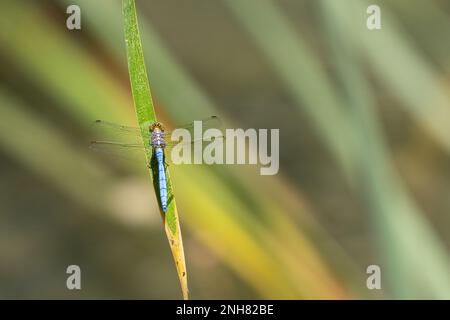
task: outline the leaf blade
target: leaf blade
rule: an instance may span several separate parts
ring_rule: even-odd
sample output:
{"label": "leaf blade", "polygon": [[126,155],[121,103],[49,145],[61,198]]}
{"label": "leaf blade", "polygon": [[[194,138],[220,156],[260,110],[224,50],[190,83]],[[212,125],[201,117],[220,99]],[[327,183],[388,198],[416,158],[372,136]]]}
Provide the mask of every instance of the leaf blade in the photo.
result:
{"label": "leaf blade", "polygon": [[[139,31],[135,4],[135,0],[123,0],[122,4],[122,8],[124,20],[124,27],[127,57],[130,81],[135,109],[139,125],[143,131],[151,123],[157,121],[153,103],[147,74]],[[160,208],[160,212],[163,219],[166,233],[175,263],[181,287],[183,298],[188,300],[188,291],[186,265],[179,221],[175,200],[174,198],[169,204],[165,213]],[[167,170],[168,191],[173,195],[173,191],[169,173]],[[151,154],[146,152],[147,163],[151,163]],[[148,146],[149,142],[147,139],[143,139],[143,143]],[[155,181],[154,176],[150,170],[153,180]]]}

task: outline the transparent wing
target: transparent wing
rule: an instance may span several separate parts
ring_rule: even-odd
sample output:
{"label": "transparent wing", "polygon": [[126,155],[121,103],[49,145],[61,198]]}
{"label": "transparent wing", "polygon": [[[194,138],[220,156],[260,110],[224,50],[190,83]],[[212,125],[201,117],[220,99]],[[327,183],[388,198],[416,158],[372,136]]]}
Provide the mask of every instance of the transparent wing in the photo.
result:
{"label": "transparent wing", "polygon": [[152,152],[151,148],[145,146],[141,143],[128,143],[130,144],[125,143],[112,141],[107,141],[95,140],[90,142],[89,148],[94,151],[106,155],[136,162],[140,162],[145,161],[145,153],[149,154]]}
{"label": "transparent wing", "polygon": [[[176,125],[174,129],[182,128],[187,130],[192,134],[196,123],[197,121],[199,126],[200,124],[203,131],[212,128],[222,129],[222,123],[219,117],[215,116],[209,116],[209,117],[192,121],[183,125]],[[173,132],[173,130],[169,130],[171,131],[165,131],[166,136],[170,136]]]}
{"label": "transparent wing", "polygon": [[102,127],[111,129],[124,132],[125,133],[140,134],[141,130],[139,128],[117,124],[110,122],[102,120],[95,120],[93,124],[94,128],[95,127],[101,128]]}
{"label": "transparent wing", "polygon": [[[123,136],[136,136],[140,137],[141,135],[145,138],[150,138],[150,133],[147,129],[141,130],[140,128],[136,127],[127,126],[106,121],[102,120],[95,120],[92,126],[94,132],[99,133],[103,135],[112,137]],[[182,128],[188,130],[192,135],[196,124],[201,126],[202,130],[206,130],[210,128],[216,128],[221,129],[222,124],[220,120],[217,116],[211,116],[206,118],[195,120],[183,125],[178,125],[173,129]],[[166,137],[170,137],[173,131],[173,130],[169,131],[165,131]]]}
{"label": "transparent wing", "polygon": [[[224,135],[222,133],[222,123],[219,117],[215,116],[211,116],[206,118],[195,120],[189,123],[184,125],[178,126],[174,129],[184,129],[189,132],[190,140],[188,141],[175,141],[171,139],[174,131],[165,131],[166,146],[170,148],[176,145],[194,144],[199,142],[203,142],[208,143],[215,139],[222,140],[224,139]],[[203,137],[197,138],[195,135],[195,129],[197,125],[201,129],[202,133],[209,129],[216,129],[220,131],[220,135],[219,133],[211,138],[212,137]]]}
{"label": "transparent wing", "polygon": [[[94,140],[90,144],[90,149],[101,152],[113,154],[129,153],[137,150],[139,151],[152,152],[152,146],[146,146],[141,143],[126,143],[114,141]],[[169,149],[176,145],[194,145],[195,143],[204,142],[207,144],[213,141],[223,141],[226,137],[222,135],[217,135],[204,140],[203,138],[190,141],[170,141],[166,142],[166,149]]]}
{"label": "transparent wing", "polygon": [[[92,126],[94,135],[94,139],[90,144],[90,148],[94,151],[125,159],[142,161],[144,152],[151,153],[153,148],[149,145],[150,138],[150,132],[141,130],[140,128],[122,125],[102,120],[96,120]],[[189,132],[190,140],[183,141],[172,141],[171,138],[173,131],[165,131],[165,135],[166,149],[169,149],[176,145],[192,145],[196,143],[203,142],[207,144],[214,140],[223,140],[224,136],[221,133],[212,137],[207,137],[195,138],[194,132],[195,126],[201,125],[202,131],[212,128],[221,128],[221,121],[216,115],[195,121],[201,121],[201,123],[192,122],[175,128],[180,128],[185,129]],[[142,139],[145,139],[145,146],[144,144]]]}
{"label": "transparent wing", "polygon": [[[130,144],[118,142],[110,141],[91,141],[89,148],[94,151],[115,158],[131,161],[135,163],[142,163],[145,159],[145,154],[151,155],[153,151],[151,147],[145,147],[142,143],[136,144]],[[168,164],[172,163],[170,156],[171,152],[170,153],[171,148],[176,145],[183,146],[193,146],[197,143],[202,142],[204,147],[212,141],[220,141],[222,144],[225,138],[226,137],[221,136],[217,136],[212,138],[211,140],[204,140],[200,139],[189,142],[179,142],[181,143],[171,142],[165,149],[165,153],[166,157],[165,160]]]}

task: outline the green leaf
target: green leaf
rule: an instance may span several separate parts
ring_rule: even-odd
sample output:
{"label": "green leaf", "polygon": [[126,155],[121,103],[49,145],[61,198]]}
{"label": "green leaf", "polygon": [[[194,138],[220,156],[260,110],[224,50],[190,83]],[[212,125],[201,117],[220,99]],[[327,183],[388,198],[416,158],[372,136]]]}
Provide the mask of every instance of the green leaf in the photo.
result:
{"label": "green leaf", "polygon": [[[139,125],[144,133],[149,124],[157,121],[152,100],[146,69],[144,61],[144,57],[139,33],[136,9],[134,0],[123,0],[122,4],[124,23],[125,38],[127,53],[128,66],[135,109]],[[165,229],[176,265],[177,270],[184,299],[188,299],[187,274],[181,233],[176,205],[174,196],[168,204],[165,214],[160,207],[160,212],[164,221]],[[173,189],[169,173],[167,170],[168,193],[173,196]],[[146,157],[147,163],[151,163],[151,154],[146,153]],[[156,181],[152,170],[150,170],[153,181]],[[143,139],[144,144],[148,145],[150,142]],[[157,192],[157,187],[154,191]]]}

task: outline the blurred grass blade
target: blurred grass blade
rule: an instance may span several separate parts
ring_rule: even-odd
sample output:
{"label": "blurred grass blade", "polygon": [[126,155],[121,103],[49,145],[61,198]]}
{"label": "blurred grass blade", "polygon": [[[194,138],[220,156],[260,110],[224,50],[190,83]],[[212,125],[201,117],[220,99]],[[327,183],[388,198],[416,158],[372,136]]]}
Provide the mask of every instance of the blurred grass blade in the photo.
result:
{"label": "blurred grass blade", "polygon": [[448,30],[450,30],[450,15],[448,11],[442,9],[436,1],[427,1],[425,6],[423,0],[398,0],[386,2],[395,17],[401,20],[408,32],[408,36],[414,36],[417,41],[420,45],[420,49],[433,58],[433,62],[445,69],[447,73],[450,72],[450,61],[449,57],[450,47],[450,42],[441,40],[447,36]]}
{"label": "blurred grass blade", "polygon": [[[157,121],[152,100],[144,59],[138,26],[136,9],[134,0],[123,0],[122,4],[124,23],[125,38],[127,53],[127,57],[132,93],[139,125],[144,130],[148,128],[149,124]],[[186,266],[181,233],[175,199],[169,202],[165,214],[160,207],[160,212],[164,221],[165,229],[175,262],[184,300],[188,298],[188,292]],[[171,188],[170,176],[167,169],[168,192],[173,195]],[[151,154],[146,153],[147,163],[151,163]],[[148,145],[150,142],[143,139],[144,144]],[[151,177],[155,181],[156,177]],[[150,170],[151,175],[153,170]]]}
{"label": "blurred grass blade", "polygon": [[224,2],[261,50],[292,96],[296,101],[300,111],[307,114],[317,129],[319,135],[335,157],[337,161],[342,167],[348,178],[351,178],[354,138],[351,134],[346,118],[343,113],[344,106],[340,105],[337,93],[329,80],[320,60],[304,40],[295,33],[294,29],[277,4],[270,0],[224,0]]}
{"label": "blurred grass blade", "polygon": [[[332,11],[337,25],[342,28],[348,38],[365,57],[370,64],[374,73],[378,78],[381,85],[383,86],[401,101],[401,106],[414,117],[417,122],[423,126],[431,136],[445,148],[450,153],[450,95],[446,83],[433,64],[425,58],[409,39],[409,35],[397,24],[387,8],[383,6],[382,30],[373,32],[364,27],[367,15],[362,14],[369,5],[369,1],[349,0],[342,3],[330,1],[326,3]],[[350,15],[354,19],[347,19]]]}
{"label": "blurred grass blade", "polygon": [[[450,295],[450,279],[448,271],[450,267],[444,246],[435,235],[430,225],[408,194],[391,163],[389,154],[375,109],[375,97],[360,67],[361,57],[347,38],[346,32],[337,22],[330,5],[334,0],[321,0],[325,24],[328,28],[329,38],[339,74],[344,85],[345,96],[352,111],[353,126],[360,139],[359,145],[360,173],[361,196],[366,199],[377,242],[382,269],[388,281],[388,286],[395,298],[408,299],[448,299]],[[426,269],[427,276],[423,276]]]}
{"label": "blurred grass blade", "polygon": [[[87,150],[74,150],[60,132],[51,128],[51,124],[44,117],[32,116],[20,102],[4,90],[0,88],[0,118],[4,120],[0,126],[0,148],[30,171],[54,184],[61,192],[89,208],[95,210],[106,211],[105,200],[107,194],[114,181],[105,168],[88,157]],[[27,134],[22,134],[25,127]],[[43,140],[46,143],[38,143]]]}
{"label": "blurred grass blade", "polygon": [[[76,119],[85,127],[90,124],[92,120],[100,118],[107,114],[110,119],[119,119],[128,124],[132,114],[124,108],[111,108],[118,105],[127,106],[130,101],[124,90],[118,90],[117,82],[111,77],[110,73],[101,68],[94,58],[66,35],[64,28],[56,28],[48,17],[43,16],[39,6],[29,2],[22,2],[11,0],[6,0],[1,2],[2,8],[0,12],[0,44],[2,53],[16,63],[20,71],[26,73],[26,79],[34,81],[35,86],[56,100],[63,101],[57,105]],[[85,76],[88,70],[90,76]],[[95,100],[95,107],[92,106]]]}
{"label": "blurred grass blade", "polygon": [[[303,106],[313,121],[319,133],[347,174],[354,178],[360,167],[367,168],[364,182],[368,188],[375,220],[382,225],[379,229],[380,243],[389,249],[389,273],[400,277],[399,295],[404,296],[408,290],[412,291],[415,285],[426,286],[417,279],[417,271],[424,268],[434,268],[439,276],[428,278],[428,296],[447,297],[447,283],[439,284],[439,279],[447,279],[443,274],[448,264],[441,244],[434,235],[427,222],[409,198],[391,168],[371,114],[367,109],[369,105],[365,100],[364,85],[357,80],[359,76],[355,70],[344,79],[353,85],[353,90],[363,90],[360,96],[350,95],[354,108],[360,102],[363,109],[355,123],[366,121],[369,128],[354,127],[352,119],[346,115],[344,104],[318,60],[297,34],[274,2],[269,0],[253,1],[242,1],[224,0],[237,19],[242,24],[265,55],[297,101],[299,106]],[[436,123],[434,117],[438,114],[444,115],[449,112],[436,112],[444,106],[445,96],[442,87],[425,67],[425,63],[409,52],[406,60],[410,65],[401,70],[416,70],[414,66],[418,64],[421,79],[428,79],[437,86],[435,91],[428,85],[423,86],[430,98],[427,103],[421,98],[412,102],[405,92],[421,93],[420,89],[414,88],[413,82],[418,79],[405,74],[401,77],[394,77],[395,65],[391,65],[385,73],[401,90],[406,106],[413,105],[414,114],[428,126],[433,123],[439,124],[432,130],[441,141],[450,141],[445,133],[450,127],[443,125],[450,117],[445,117]],[[374,46],[369,37],[365,34],[364,45],[370,43],[370,56],[376,63],[397,64],[397,60],[385,56],[381,59],[378,55],[379,51]],[[419,262],[417,256],[411,253],[414,246],[419,247],[422,242],[430,246],[430,257]],[[376,155],[359,150],[360,138],[367,139],[378,146]],[[333,7],[339,7],[343,24],[350,23],[348,17],[350,10],[344,9],[345,4],[330,1]],[[386,43],[380,35],[378,48],[394,48],[405,41],[394,41]],[[402,259],[406,259],[420,268],[412,268],[408,271],[396,269]],[[423,117],[418,116],[428,108],[417,110],[420,99],[423,106],[432,106],[433,112]],[[352,30],[346,30],[347,34],[364,28],[352,25]],[[352,133],[361,131],[365,133],[362,138]],[[408,80],[403,82],[399,79],[406,76]],[[366,16],[354,12],[354,16]],[[366,154],[372,154],[372,158],[368,159]],[[388,243],[383,242],[389,237]],[[374,159],[381,160],[374,163]],[[360,12],[366,12],[361,8]],[[424,261],[430,261],[429,265]],[[356,183],[355,179],[350,180]]]}

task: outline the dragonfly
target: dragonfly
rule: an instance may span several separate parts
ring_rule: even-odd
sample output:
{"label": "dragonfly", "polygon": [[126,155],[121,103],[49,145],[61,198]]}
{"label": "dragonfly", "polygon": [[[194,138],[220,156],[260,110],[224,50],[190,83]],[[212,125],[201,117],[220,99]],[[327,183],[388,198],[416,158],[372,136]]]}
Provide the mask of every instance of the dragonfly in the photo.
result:
{"label": "dragonfly", "polygon": [[[109,137],[113,137],[117,140],[95,140],[91,141],[90,148],[96,151],[112,154],[127,154],[133,150],[143,150],[152,156],[148,167],[152,170],[154,185],[158,195],[158,201],[164,214],[172,198],[168,192],[172,189],[168,185],[167,172],[166,149],[178,143],[167,140],[166,137],[171,137],[171,132],[165,130],[165,126],[160,122],[153,122],[143,128],[132,127],[101,120],[96,120],[93,125],[96,131],[104,132],[102,133]],[[216,116],[211,116],[201,120],[203,130],[209,128],[217,128],[221,126],[220,119]],[[175,128],[187,129],[191,133],[194,128],[194,121],[189,123]],[[204,139],[197,139],[186,143],[192,144],[201,141]],[[145,141],[140,141],[142,137]],[[217,137],[223,139],[222,136]]]}

